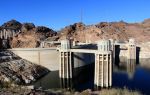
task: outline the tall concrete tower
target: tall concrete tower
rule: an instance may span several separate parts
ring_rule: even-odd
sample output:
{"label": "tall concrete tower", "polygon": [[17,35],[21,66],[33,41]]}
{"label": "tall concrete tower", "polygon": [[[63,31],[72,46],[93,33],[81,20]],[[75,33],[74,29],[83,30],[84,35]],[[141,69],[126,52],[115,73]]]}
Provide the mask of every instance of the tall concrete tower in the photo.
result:
{"label": "tall concrete tower", "polygon": [[136,59],[136,44],[134,39],[129,39],[128,48],[128,53],[127,58],[130,59]]}
{"label": "tall concrete tower", "polygon": [[68,40],[63,40],[61,41],[60,56],[60,60],[59,73],[59,77],[62,78],[72,78],[72,67],[71,58],[70,45],[70,41]]}
{"label": "tall concrete tower", "polygon": [[94,84],[99,87],[108,87],[112,85],[112,54],[110,42],[109,40],[100,40],[102,41],[98,41],[98,50],[95,54],[95,77]]}

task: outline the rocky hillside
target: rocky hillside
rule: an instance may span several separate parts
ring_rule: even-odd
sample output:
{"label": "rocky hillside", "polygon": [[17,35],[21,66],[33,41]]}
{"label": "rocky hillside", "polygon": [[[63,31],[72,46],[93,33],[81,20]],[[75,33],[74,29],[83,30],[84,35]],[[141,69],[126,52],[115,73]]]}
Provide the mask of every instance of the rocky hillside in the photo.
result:
{"label": "rocky hillside", "polygon": [[130,38],[135,38],[137,42],[145,42],[150,41],[150,19],[146,19],[148,20],[145,20],[141,23],[127,23],[122,21],[118,22],[103,22],[93,25],[88,25],[88,26],[82,23],[76,23],[72,25],[68,26],[61,30],[60,31],[59,35],[60,39],[68,38],[83,42],[95,42],[96,40],[103,39],[108,39],[112,38],[118,40],[128,40]]}
{"label": "rocky hillside", "polygon": [[0,83],[7,82],[13,82],[19,84],[28,84],[35,81],[39,78],[48,73],[49,71],[49,70],[45,68],[38,65],[32,63],[19,57],[13,53],[9,51],[0,51]]}
{"label": "rocky hillside", "polygon": [[52,37],[56,35],[58,33],[53,30],[44,26],[36,26],[32,23],[21,23],[15,20],[10,20],[12,21],[9,21],[5,23],[1,26],[0,25],[0,30],[5,29],[16,30],[20,32],[15,36],[12,38],[8,40],[10,41],[9,44],[11,45],[8,45],[12,48],[32,48],[39,47],[41,41],[44,41],[42,40],[49,38],[47,37]]}
{"label": "rocky hillside", "polygon": [[42,26],[36,26],[32,23],[21,23],[15,20],[12,20],[7,22],[0,26],[0,30],[5,29],[13,29],[21,31],[14,37],[10,39],[9,40],[9,46],[12,48],[32,48],[39,47],[41,41],[47,40],[51,41],[55,40],[60,40],[68,38],[71,39],[82,42],[94,42],[97,40],[104,39],[108,39],[112,38],[118,40],[127,40],[130,38],[135,38],[136,41],[140,43],[141,42],[146,42],[150,41],[150,19],[147,19],[142,22],[138,23],[127,23],[123,21],[117,22],[101,22],[97,24],[93,25],[86,25],[82,23],[76,23],[72,25],[67,26],[62,29],[58,31],[55,31],[49,28]]}

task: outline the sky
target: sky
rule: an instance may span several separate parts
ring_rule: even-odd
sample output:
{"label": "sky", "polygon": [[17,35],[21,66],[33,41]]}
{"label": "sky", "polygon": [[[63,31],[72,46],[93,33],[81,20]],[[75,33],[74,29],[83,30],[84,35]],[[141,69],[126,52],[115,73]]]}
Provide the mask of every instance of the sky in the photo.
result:
{"label": "sky", "polygon": [[33,23],[37,26],[46,26],[55,30],[59,30],[64,27],[71,24],[76,23],[81,21],[87,25],[94,24],[101,22],[108,21],[106,22],[123,21],[121,20],[128,22],[141,22],[145,19],[150,18],[150,0],[0,0],[0,25],[12,19],[16,19],[18,21],[22,23],[29,22]]}

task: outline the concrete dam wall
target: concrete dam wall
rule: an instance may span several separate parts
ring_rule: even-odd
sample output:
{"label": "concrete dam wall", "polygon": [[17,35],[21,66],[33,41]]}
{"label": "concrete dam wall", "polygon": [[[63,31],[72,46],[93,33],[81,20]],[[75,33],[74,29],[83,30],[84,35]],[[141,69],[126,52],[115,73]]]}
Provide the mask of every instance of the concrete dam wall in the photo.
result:
{"label": "concrete dam wall", "polygon": [[12,49],[8,49],[20,57],[27,60],[31,62],[45,67],[49,69],[50,70],[56,70],[60,67],[58,65],[59,63],[59,54],[57,53],[60,53],[55,50],[57,49],[42,49],[38,48],[40,49],[36,48],[16,48]]}
{"label": "concrete dam wall", "polygon": [[[45,67],[49,69],[50,71],[54,71],[59,69],[59,51],[56,50],[56,48],[15,48],[11,49],[8,49],[20,57],[27,60],[31,62]],[[74,53],[73,53],[73,60],[74,68],[81,67],[89,64],[93,62],[94,60],[94,53],[93,55],[91,54]]]}
{"label": "concrete dam wall", "polygon": [[[59,69],[60,55],[59,56],[60,52],[55,48],[14,48],[12,49],[8,49],[11,51],[22,58],[34,63],[45,67],[52,71],[58,70]],[[87,65],[91,63],[94,63],[95,59],[95,55],[94,54],[82,53],[72,53],[72,63],[74,66],[74,68],[79,67],[81,67]],[[126,58],[127,53],[127,49],[123,49],[125,48],[121,46],[115,48],[115,58],[116,56],[119,60],[120,58],[120,63],[126,63],[127,61],[127,56]],[[149,54],[148,56],[149,52],[146,52],[146,55],[143,49],[140,50],[140,52],[137,48],[137,57],[139,58],[137,58],[140,64],[146,63],[142,61],[146,59],[149,60],[145,62],[149,62],[150,57]],[[94,45],[89,45],[87,46],[76,46],[72,48],[75,49],[87,49],[85,48],[90,49],[97,49],[96,45],[92,46]]]}

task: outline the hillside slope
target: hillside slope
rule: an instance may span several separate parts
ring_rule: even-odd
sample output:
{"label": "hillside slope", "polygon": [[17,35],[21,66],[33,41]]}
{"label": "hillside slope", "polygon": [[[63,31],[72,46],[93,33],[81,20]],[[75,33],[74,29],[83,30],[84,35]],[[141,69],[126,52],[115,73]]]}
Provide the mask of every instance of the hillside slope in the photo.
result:
{"label": "hillside slope", "polygon": [[15,20],[10,20],[12,21],[9,21],[3,24],[0,29],[1,30],[5,29],[10,31],[13,32],[15,31],[13,30],[18,31],[19,31],[16,36],[12,37],[7,40],[9,40],[10,48],[32,48],[39,47],[40,43],[40,42],[49,37],[52,37],[56,35],[58,33],[53,30],[44,26],[36,26],[32,23],[21,23]]}
{"label": "hillside slope", "polygon": [[128,40],[130,38],[136,38],[134,39],[138,42],[146,42],[150,41],[150,20],[146,20],[141,23],[127,23],[122,21],[120,22],[109,22],[111,23],[106,22],[102,22],[94,25],[90,25],[86,26],[85,24],[81,23],[76,23],[72,25],[68,26],[61,30],[59,34],[60,38],[60,39],[69,38],[79,41],[84,42],[94,42],[101,39],[112,39],[110,38],[117,40]]}
{"label": "hillside slope", "polygon": [[[50,41],[55,40],[55,41],[64,39],[68,38],[76,41],[83,42],[94,42],[101,39],[108,39],[123,40],[127,40],[130,38],[134,38],[138,43],[150,41],[150,19],[147,19],[142,22],[138,23],[127,23],[122,21],[118,22],[101,22],[97,24],[93,25],[86,25],[82,23],[76,23],[72,25],[67,26],[62,29],[58,31],[55,31],[51,29],[44,26],[36,26],[32,23],[21,23],[15,20],[12,20],[7,22],[0,26],[0,30],[6,29],[15,30],[19,30],[20,32],[15,36],[9,39],[9,44],[10,48],[35,48],[40,46],[41,41],[47,40]],[[2,43],[1,40],[0,43]]]}

